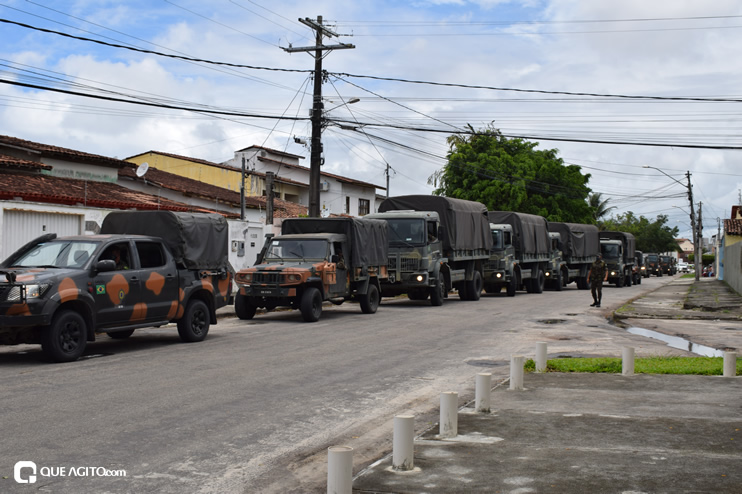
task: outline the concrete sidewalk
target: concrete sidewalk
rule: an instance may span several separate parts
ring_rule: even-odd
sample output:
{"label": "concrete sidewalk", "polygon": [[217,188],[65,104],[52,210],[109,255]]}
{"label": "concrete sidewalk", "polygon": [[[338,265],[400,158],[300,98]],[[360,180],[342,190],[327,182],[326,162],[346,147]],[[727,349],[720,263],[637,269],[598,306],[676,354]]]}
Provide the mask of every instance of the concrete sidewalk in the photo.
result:
{"label": "concrete sidewalk", "polygon": [[[510,391],[505,380],[492,391],[492,412],[478,414],[471,408],[460,408],[458,415],[458,436],[449,439],[439,438],[437,424],[414,440],[414,470],[394,471],[391,467],[391,454],[356,474],[352,484],[354,493],[541,493],[688,493],[693,492],[742,493],[742,379],[717,376],[572,374],[548,373],[525,375],[525,391]],[[717,279],[690,280],[680,278],[619,308],[613,317],[625,324],[651,326],[658,331],[686,335],[693,330],[716,348],[740,352],[742,348],[742,298]]]}

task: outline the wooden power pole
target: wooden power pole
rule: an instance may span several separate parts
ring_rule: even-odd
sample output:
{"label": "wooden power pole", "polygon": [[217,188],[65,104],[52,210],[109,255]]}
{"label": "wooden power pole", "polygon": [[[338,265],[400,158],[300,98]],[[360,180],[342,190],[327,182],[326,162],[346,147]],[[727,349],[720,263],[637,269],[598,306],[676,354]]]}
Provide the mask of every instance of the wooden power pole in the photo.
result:
{"label": "wooden power pole", "polygon": [[308,18],[298,19],[298,21],[314,30],[316,35],[315,46],[303,47],[294,47],[282,48],[287,52],[314,52],[315,61],[313,103],[311,118],[312,128],[310,163],[309,204],[309,217],[320,217],[320,212],[319,188],[320,184],[320,168],[322,164],[322,149],[321,134],[323,125],[322,80],[322,64],[323,52],[338,49],[350,49],[356,47],[351,44],[323,45],[323,37],[337,37],[338,35],[323,25],[323,16],[318,16],[316,21]]}

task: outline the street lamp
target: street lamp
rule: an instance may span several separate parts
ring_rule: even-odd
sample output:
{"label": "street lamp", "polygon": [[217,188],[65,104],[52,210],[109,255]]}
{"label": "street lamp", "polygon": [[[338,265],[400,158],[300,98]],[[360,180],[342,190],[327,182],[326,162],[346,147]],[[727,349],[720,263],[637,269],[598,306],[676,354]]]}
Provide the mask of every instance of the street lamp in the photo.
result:
{"label": "street lamp", "polygon": [[687,188],[690,207],[690,219],[693,239],[694,251],[694,255],[695,277],[696,281],[700,281],[700,269],[701,261],[700,256],[699,233],[696,228],[696,224],[693,201],[691,179],[690,171],[686,171],[687,185],[681,182],[660,169],[649,165],[644,165],[643,168],[649,168],[654,169],[681,185]]}

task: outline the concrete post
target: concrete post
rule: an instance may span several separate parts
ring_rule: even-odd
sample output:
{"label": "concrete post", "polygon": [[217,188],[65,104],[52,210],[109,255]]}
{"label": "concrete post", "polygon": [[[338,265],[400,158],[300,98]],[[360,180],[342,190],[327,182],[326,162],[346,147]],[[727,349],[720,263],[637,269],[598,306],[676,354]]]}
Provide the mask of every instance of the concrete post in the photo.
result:
{"label": "concrete post", "polygon": [[537,342],[536,348],[535,371],[540,373],[545,371],[547,366],[547,342]]}
{"label": "concrete post", "polygon": [[622,352],[622,375],[627,376],[634,375],[634,359],[635,353],[633,347],[623,347]]}
{"label": "concrete post", "polygon": [[327,494],[352,494],[352,464],[353,448],[346,446],[333,446],[328,448],[328,466],[327,489]]}
{"label": "concrete post", "polygon": [[457,429],[458,409],[458,393],[454,392],[443,392],[440,396],[440,413],[439,436],[442,437],[455,437],[458,433]]}
{"label": "concrete post", "polygon": [[734,352],[728,352],[724,352],[723,369],[723,377],[736,377],[736,368],[737,354]]}
{"label": "concrete post", "polygon": [[524,390],[524,370],[525,356],[511,356],[510,375],[510,390]]}
{"label": "concrete post", "polygon": [[488,373],[479,373],[476,375],[475,398],[475,409],[477,412],[486,413],[490,413],[491,391],[491,378],[492,374]]}
{"label": "concrete post", "polygon": [[394,417],[393,446],[392,468],[396,470],[410,470],[414,468],[414,415],[400,415]]}

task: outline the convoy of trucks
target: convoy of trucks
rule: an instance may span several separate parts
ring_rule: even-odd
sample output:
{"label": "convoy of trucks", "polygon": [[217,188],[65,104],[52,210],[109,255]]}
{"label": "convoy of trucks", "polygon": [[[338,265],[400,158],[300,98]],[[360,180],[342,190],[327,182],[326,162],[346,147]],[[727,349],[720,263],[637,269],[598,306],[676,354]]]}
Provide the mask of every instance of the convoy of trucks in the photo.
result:
{"label": "convoy of trucks", "polygon": [[[234,273],[228,261],[228,229],[225,218],[216,214],[175,213],[167,211],[111,212],[105,218],[99,235],[56,238],[56,234],[46,234],[25,245],[0,264],[0,325],[0,344],[37,343],[48,358],[59,363],[78,359],[99,332],[118,339],[130,337],[134,329],[176,323],[181,340],[192,342],[204,340],[219,308],[234,302],[236,316],[251,320],[260,308],[269,311],[281,306],[299,310],[304,320],[312,323],[320,318],[325,300],[337,305],[350,300],[358,301],[362,313],[375,314],[382,297],[405,295],[412,300],[429,300],[432,306],[441,306],[452,290],[457,290],[461,300],[479,300],[482,290],[495,294],[505,288],[509,297],[524,288],[528,293],[541,293],[546,286],[559,290],[575,281],[578,289],[589,289],[588,272],[600,253],[608,267],[608,281],[619,287],[641,283],[642,276],[672,274],[677,270],[670,257],[636,252],[634,236],[623,232],[599,232],[595,225],[549,222],[541,216],[509,211],[488,211],[482,203],[438,196],[413,195],[388,198],[380,203],[379,212],[361,217],[283,219],[280,236],[269,234],[254,266]],[[233,298],[233,280],[238,290]]]}

